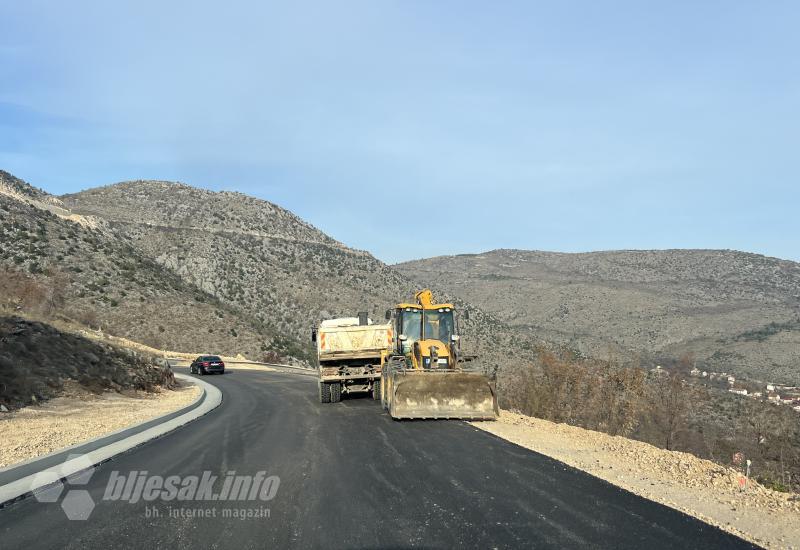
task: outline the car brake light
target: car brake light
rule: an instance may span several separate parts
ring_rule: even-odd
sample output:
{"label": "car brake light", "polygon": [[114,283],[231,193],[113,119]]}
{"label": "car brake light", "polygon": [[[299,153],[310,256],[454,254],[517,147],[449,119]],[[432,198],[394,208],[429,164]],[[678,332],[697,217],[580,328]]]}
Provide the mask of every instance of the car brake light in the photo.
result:
{"label": "car brake light", "polygon": [[224,368],[225,366],[224,362],[221,362],[220,361],[219,366]]}
{"label": "car brake light", "polygon": [[204,367],[208,367],[209,365],[209,363],[207,362],[203,362],[202,365]]}

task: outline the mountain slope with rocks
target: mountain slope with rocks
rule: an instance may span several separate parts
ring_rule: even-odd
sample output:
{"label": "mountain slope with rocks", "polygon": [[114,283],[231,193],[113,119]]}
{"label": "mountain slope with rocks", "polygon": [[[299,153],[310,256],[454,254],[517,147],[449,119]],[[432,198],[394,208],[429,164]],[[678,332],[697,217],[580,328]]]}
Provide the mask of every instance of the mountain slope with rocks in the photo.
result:
{"label": "mountain slope with rocks", "polygon": [[800,384],[800,264],[753,254],[723,250],[624,251],[571,254],[516,250],[497,250],[485,253],[438,257],[399,264],[394,267],[419,283],[439,286],[510,324],[544,340],[561,343],[585,355],[601,357],[622,353],[656,361],[691,355],[701,369],[732,372],[762,380]]}
{"label": "mountain slope with rocks", "polygon": [[[61,198],[73,212],[102,218],[118,233],[125,236],[143,254],[182,279],[269,327],[274,333],[285,335],[284,344],[292,354],[310,358],[311,348],[307,343],[312,324],[319,319],[343,315],[351,316],[360,310],[369,312],[373,319],[380,320],[386,307],[414,291],[413,283],[367,253],[346,247],[277,205],[238,193],[206,191],[177,183],[157,181],[135,181],[94,189]],[[289,339],[301,342],[300,346],[290,343]]]}
{"label": "mountain slope with rocks", "polygon": [[[373,320],[381,321],[385,310],[399,301],[411,299],[418,285],[366,252],[348,248],[278,205],[238,193],[209,191],[178,183],[159,181],[130,181],[56,198],[5,172],[0,188],[0,213],[5,214],[0,234],[4,246],[0,258],[0,268],[15,271],[8,279],[19,280],[21,273],[45,285],[60,284],[65,292],[59,312],[88,325],[156,348],[236,355],[240,353],[254,359],[314,362],[315,353],[309,337],[312,325],[322,319],[368,311]],[[491,344],[498,338],[510,338],[505,327],[469,304],[459,303],[474,315],[462,324],[466,351],[492,358],[492,365],[500,364]],[[433,288],[438,298],[449,297]],[[18,288],[29,283],[16,281]]]}
{"label": "mountain slope with rocks", "polygon": [[[279,337],[277,341],[283,353],[313,361],[314,351],[309,341],[310,327],[321,319],[354,315],[359,311],[368,311],[373,320],[382,321],[385,310],[397,302],[410,299],[419,288],[417,284],[366,252],[348,248],[284,209],[267,201],[232,192],[213,192],[178,183],[159,181],[133,181],[89,190],[61,197],[65,205],[78,214],[101,219],[135,246],[138,251],[190,284],[250,317]],[[473,310],[471,321],[462,323],[469,351],[492,357],[491,364],[499,363],[490,344],[506,329],[469,304],[459,304]],[[434,288],[437,297],[444,300],[448,297]]]}
{"label": "mountain slope with rocks", "polygon": [[231,355],[238,353],[257,355],[279,344],[267,328],[206,292],[190,284],[143,253],[131,241],[100,218],[81,216],[74,213],[58,199],[4,172],[0,189],[0,298],[7,309],[42,310],[157,348],[180,349],[202,353],[208,350]]}

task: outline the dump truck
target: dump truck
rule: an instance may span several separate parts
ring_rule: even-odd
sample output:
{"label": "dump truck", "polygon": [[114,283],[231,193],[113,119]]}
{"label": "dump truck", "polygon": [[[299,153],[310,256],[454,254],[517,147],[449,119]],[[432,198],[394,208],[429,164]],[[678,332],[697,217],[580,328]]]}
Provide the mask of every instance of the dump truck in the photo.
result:
{"label": "dump truck", "polygon": [[495,386],[486,375],[469,367],[476,363],[461,355],[461,344],[454,304],[448,303],[434,303],[431,291],[426,289],[416,293],[414,303],[400,303],[385,313],[390,329],[391,349],[384,357],[378,391],[383,406],[393,419],[428,419],[443,418],[479,420],[495,420],[499,412]]}
{"label": "dump truck", "polygon": [[319,363],[319,400],[323,403],[333,403],[341,401],[341,395],[361,392],[372,392],[374,398],[379,399],[379,388],[378,384],[381,374],[381,368],[390,347],[392,339],[392,330],[390,324],[374,324],[364,312],[357,317],[331,319],[322,321],[317,328],[312,330],[312,341],[316,343]]}

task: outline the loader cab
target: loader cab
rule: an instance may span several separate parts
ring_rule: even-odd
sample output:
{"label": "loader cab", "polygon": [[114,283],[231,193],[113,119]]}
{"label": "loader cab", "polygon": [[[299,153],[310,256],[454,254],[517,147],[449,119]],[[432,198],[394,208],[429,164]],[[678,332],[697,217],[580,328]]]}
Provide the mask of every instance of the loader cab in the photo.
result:
{"label": "loader cab", "polygon": [[400,353],[405,354],[410,352],[415,342],[422,339],[422,327],[423,313],[421,308],[411,307],[404,307],[395,309],[395,318],[394,323],[397,336],[397,348]]}
{"label": "loader cab", "polygon": [[406,354],[412,350],[414,342],[425,340],[436,340],[448,345],[457,345],[458,339],[456,327],[456,321],[453,308],[447,306],[429,309],[407,305],[387,311],[387,318],[394,318],[393,327],[397,339],[396,348],[399,353]]}
{"label": "loader cab", "polygon": [[447,307],[437,308],[438,309],[423,310],[423,339],[430,340],[437,340],[448,345],[451,341],[452,337],[455,333],[454,316],[452,308]]}

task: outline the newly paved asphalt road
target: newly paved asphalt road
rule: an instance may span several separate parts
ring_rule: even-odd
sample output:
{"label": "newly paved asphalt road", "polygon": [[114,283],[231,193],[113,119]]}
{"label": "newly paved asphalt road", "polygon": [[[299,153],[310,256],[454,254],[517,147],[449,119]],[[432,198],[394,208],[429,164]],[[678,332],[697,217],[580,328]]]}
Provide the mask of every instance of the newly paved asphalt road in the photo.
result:
{"label": "newly paved asphalt road", "polygon": [[[58,503],[39,503],[31,497],[0,510],[0,546],[4,548],[278,548],[474,547],[491,548],[745,548],[749,544],[678,512],[633,495],[558,462],[516,446],[458,421],[392,421],[372,399],[350,399],[338,404],[319,404],[314,378],[290,374],[243,370],[204,379],[223,389],[224,403],[204,418],[99,466],[86,485],[71,488],[88,490],[96,505],[87,521],[69,521]],[[220,477],[233,470],[238,475],[255,475],[259,470],[281,478],[276,497],[268,502],[174,501],[131,502],[102,500],[108,481],[114,470],[123,475],[140,470],[159,476],[200,476],[207,470]],[[268,517],[244,519],[221,518],[224,510],[250,509]],[[180,514],[201,510],[217,516],[206,519],[169,517],[170,510]]]}

